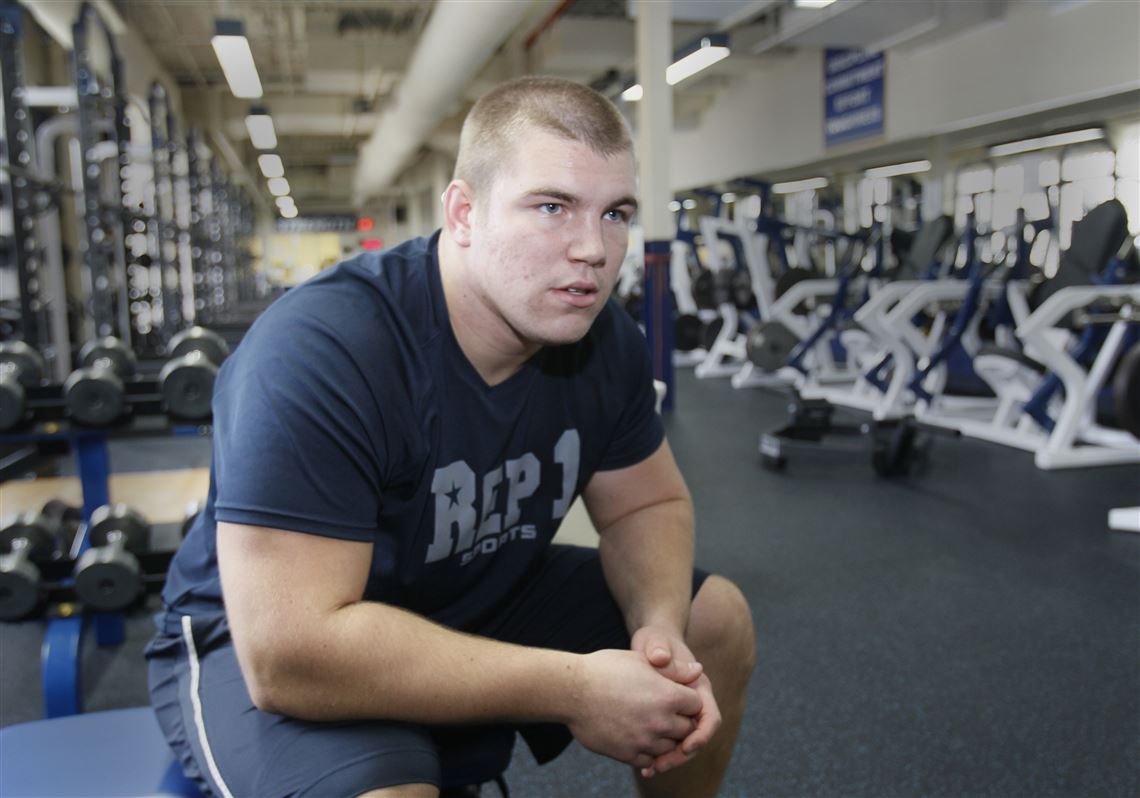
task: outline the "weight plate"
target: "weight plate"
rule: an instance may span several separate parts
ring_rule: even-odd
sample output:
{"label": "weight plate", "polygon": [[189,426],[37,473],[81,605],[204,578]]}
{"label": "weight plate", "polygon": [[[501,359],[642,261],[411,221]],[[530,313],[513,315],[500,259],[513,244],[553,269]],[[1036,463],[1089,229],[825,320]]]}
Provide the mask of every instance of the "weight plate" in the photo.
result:
{"label": "weight plate", "polygon": [[749,360],[759,368],[768,373],[774,373],[784,366],[799,340],[786,326],[778,322],[757,322],[748,331],[746,339],[746,352]]}
{"label": "weight plate", "polygon": [[693,280],[691,288],[693,300],[699,309],[716,309],[714,281],[714,277],[711,271],[704,270]]}
{"label": "weight plate", "polygon": [[695,314],[683,314],[675,318],[674,325],[674,347],[677,351],[686,352],[697,349],[700,345],[704,324]]}
{"label": "weight plate", "polygon": [[120,417],[125,410],[125,391],[122,381],[113,373],[107,369],[90,367],[75,370],[66,380],[64,386],[65,402],[70,416],[80,423],[93,426],[99,426],[108,424]]}
{"label": "weight plate", "polygon": [[17,621],[28,616],[39,603],[41,597],[39,572],[31,563],[18,561],[11,555],[2,555],[0,559],[0,621]]}
{"label": "weight plate", "polygon": [[756,300],[753,290],[751,278],[750,274],[745,271],[739,271],[734,274],[732,290],[733,301],[737,308],[741,310],[749,310],[756,304]]}
{"label": "weight plate", "polygon": [[80,557],[75,570],[74,589],[77,597],[89,607],[97,611],[110,612],[123,610],[132,604],[142,592],[142,582],[137,559],[130,552],[90,549]]}
{"label": "weight plate", "polygon": [[200,326],[193,326],[178,333],[172,338],[169,347],[169,354],[173,357],[178,357],[196,351],[200,351],[214,364],[220,366],[230,352],[228,344],[221,336],[214,332]]}
{"label": "weight plate", "polygon": [[121,377],[127,377],[134,373],[137,366],[137,360],[133,351],[121,340],[113,336],[107,336],[87,342],[80,351],[80,360],[83,366],[88,367],[107,366],[116,374]]}
{"label": "weight plate", "polygon": [[92,513],[89,524],[89,542],[94,547],[105,546],[108,542],[108,536],[113,531],[120,531],[124,537],[124,545],[127,550],[136,552],[144,550],[148,547],[150,526],[142,514],[125,504],[119,503],[100,506]]}
{"label": "weight plate", "polygon": [[7,554],[12,552],[15,540],[23,538],[27,543],[28,559],[41,560],[50,558],[56,547],[56,539],[53,533],[54,527],[50,519],[38,513],[26,512],[17,515],[11,522],[0,530],[0,553]]}
{"label": "weight plate", "polygon": [[25,387],[32,387],[37,385],[42,381],[45,370],[45,363],[40,353],[23,341],[5,341],[0,343],[0,376],[10,375]]}
{"label": "weight plate", "polygon": [[15,376],[13,372],[0,372],[0,431],[6,431],[18,423],[25,417],[25,388]]}
{"label": "weight plate", "polygon": [[716,271],[713,281],[713,299],[716,307],[729,303],[734,301],[734,272],[726,269]]}
{"label": "weight plate", "polygon": [[211,404],[214,384],[218,369],[201,351],[194,351],[172,360],[165,364],[159,375],[159,381],[166,406],[170,415],[182,418],[196,420],[208,418],[211,414]]}

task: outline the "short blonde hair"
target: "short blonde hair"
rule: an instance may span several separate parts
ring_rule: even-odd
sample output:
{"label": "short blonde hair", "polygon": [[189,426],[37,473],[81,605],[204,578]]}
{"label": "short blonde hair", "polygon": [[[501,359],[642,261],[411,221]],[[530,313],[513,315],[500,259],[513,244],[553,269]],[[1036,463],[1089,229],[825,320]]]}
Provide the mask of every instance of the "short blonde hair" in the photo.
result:
{"label": "short blonde hair", "polygon": [[524,128],[532,126],[583,144],[604,157],[632,151],[632,140],[627,126],[619,111],[609,100],[589,87],[566,80],[552,77],[524,77],[501,84],[479,99],[468,114],[462,128],[454,177],[465,181],[476,191],[491,185],[499,168],[507,161]]}

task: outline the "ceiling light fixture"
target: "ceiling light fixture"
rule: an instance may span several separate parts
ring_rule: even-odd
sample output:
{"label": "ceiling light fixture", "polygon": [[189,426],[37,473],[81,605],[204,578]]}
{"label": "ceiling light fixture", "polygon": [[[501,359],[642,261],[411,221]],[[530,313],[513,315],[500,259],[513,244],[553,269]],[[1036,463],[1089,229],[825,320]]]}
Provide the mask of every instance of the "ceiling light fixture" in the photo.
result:
{"label": "ceiling light fixture", "polygon": [[276,197],[281,197],[290,194],[290,186],[287,180],[283,177],[276,177],[268,180],[268,187],[271,194]]}
{"label": "ceiling light fixture", "polygon": [[865,170],[864,176],[868,178],[886,178],[910,174],[922,173],[930,170],[933,164],[928,160],[921,160],[917,161],[896,164],[877,167]]}
{"label": "ceiling light fixture", "polygon": [[248,40],[244,34],[244,26],[240,20],[228,19],[215,19],[215,34],[212,38],[211,42],[230,88],[235,97],[244,99],[261,98],[263,91]]}
{"label": "ceiling light fixture", "polygon": [[279,154],[272,153],[258,155],[258,163],[263,175],[267,178],[279,178],[284,176],[284,169],[282,160]]}
{"label": "ceiling light fixture", "polygon": [[989,156],[998,157],[1018,154],[1038,150],[1100,140],[1105,138],[1104,130],[1100,128],[1089,128],[1080,130],[1015,141],[994,146],[989,149]]}
{"label": "ceiling light fixture", "polygon": [[250,109],[250,113],[245,118],[245,124],[250,137],[251,144],[258,150],[270,150],[277,147],[277,139],[272,118],[264,108],[255,107]]}
{"label": "ceiling light fixture", "polygon": [[794,181],[771,184],[771,190],[773,194],[785,194],[796,193],[802,191],[821,189],[829,185],[829,181],[825,178],[821,177],[817,177]]}
{"label": "ceiling light fixture", "polygon": [[[731,51],[728,45],[728,35],[724,33],[717,33],[701,37],[675,53],[673,62],[666,70],[666,84],[673,86],[697,73],[729,56]],[[641,84],[634,84],[623,91],[621,98],[627,102],[636,102],[642,99],[644,93]]]}

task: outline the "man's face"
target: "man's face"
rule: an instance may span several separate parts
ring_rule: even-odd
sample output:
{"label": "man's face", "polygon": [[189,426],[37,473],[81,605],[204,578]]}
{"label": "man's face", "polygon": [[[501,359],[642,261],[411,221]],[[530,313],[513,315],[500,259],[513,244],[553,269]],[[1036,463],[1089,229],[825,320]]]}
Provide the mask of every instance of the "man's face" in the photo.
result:
{"label": "man's face", "polygon": [[508,161],[501,166],[491,186],[482,190],[475,203],[471,231],[473,282],[484,305],[502,320],[521,342],[555,346],[576,341],[585,335],[610,295],[626,250],[630,221],[636,207],[633,157],[628,150],[605,158],[584,145],[534,128],[526,128]]}

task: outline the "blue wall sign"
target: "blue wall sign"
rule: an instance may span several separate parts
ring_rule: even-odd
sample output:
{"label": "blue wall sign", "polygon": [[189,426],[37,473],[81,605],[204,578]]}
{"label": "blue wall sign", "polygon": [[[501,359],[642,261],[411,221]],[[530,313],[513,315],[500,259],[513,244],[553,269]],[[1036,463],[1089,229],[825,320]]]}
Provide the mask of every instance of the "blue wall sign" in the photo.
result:
{"label": "blue wall sign", "polygon": [[825,140],[828,147],[859,139],[882,135],[884,122],[884,58],[882,53],[870,53],[855,49],[829,49],[825,50]]}

